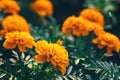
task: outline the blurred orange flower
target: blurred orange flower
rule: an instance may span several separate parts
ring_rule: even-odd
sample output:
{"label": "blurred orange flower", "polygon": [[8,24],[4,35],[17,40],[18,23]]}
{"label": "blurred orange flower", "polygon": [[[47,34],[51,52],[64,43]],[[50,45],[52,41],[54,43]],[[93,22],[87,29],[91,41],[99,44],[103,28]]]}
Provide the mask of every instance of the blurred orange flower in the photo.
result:
{"label": "blurred orange flower", "polygon": [[26,52],[26,51],[25,47],[32,48],[34,44],[35,44],[34,39],[29,33],[25,32],[21,32],[15,31],[17,32],[11,32],[6,34],[5,38],[6,38],[5,42],[3,43],[3,47],[7,49],[14,49],[17,45],[18,47],[21,53],[22,52]]}
{"label": "blurred orange flower", "polygon": [[66,68],[69,64],[68,53],[66,49],[62,46],[61,47],[61,43],[60,45],[57,43],[48,43],[48,42],[44,40],[41,40],[37,42],[35,47],[36,53],[37,51],[38,55],[35,55],[34,58],[35,58],[37,62],[48,62],[52,63],[52,64],[55,68],[59,70],[63,73],[67,72],[66,71]]}
{"label": "blurred orange flower", "polygon": [[20,11],[20,7],[16,1],[14,0],[0,0],[0,8],[2,8],[4,13],[16,14]]}
{"label": "blurred orange flower", "polygon": [[104,28],[98,24],[94,23],[92,23],[93,27],[94,27],[93,31],[96,36],[100,35],[105,33]]}
{"label": "blurred orange flower", "polygon": [[99,35],[95,40],[94,38],[92,42],[95,44],[98,44],[98,48],[101,49],[105,47],[106,47],[107,51],[107,54],[112,54],[112,50],[116,50],[114,51],[119,52],[120,48],[120,42],[118,38],[119,37],[117,37],[114,35],[110,33],[106,32],[106,33]]}
{"label": "blurred orange flower", "polygon": [[92,31],[94,27],[92,26],[91,22],[90,22],[87,20],[81,17],[79,17],[71,16],[67,18],[64,22],[62,28],[62,32],[67,34],[68,35],[72,33],[73,35],[78,36],[82,35],[83,36],[87,36],[88,35],[90,31]]}
{"label": "blurred orange flower", "polygon": [[2,21],[2,25],[3,29],[1,30],[0,31],[0,35],[5,36],[6,33],[16,31],[21,31],[30,32],[28,23],[27,22],[22,16],[16,15],[10,15],[8,16],[4,19]]}
{"label": "blurred orange flower", "polygon": [[100,11],[99,13],[99,11],[95,9],[88,8],[86,9],[85,9],[80,12],[80,16],[81,16],[88,20],[92,22],[94,22],[102,26],[103,28],[104,24],[104,17],[101,13]]}
{"label": "blurred orange flower", "polygon": [[116,0],[116,2],[120,3],[120,0]]}
{"label": "blurred orange flower", "polygon": [[59,40],[58,39],[57,44],[62,45],[63,43],[63,41],[62,40]]}
{"label": "blurred orange flower", "polygon": [[51,16],[53,13],[53,6],[50,0],[37,0],[34,2],[30,4],[32,5],[30,5],[33,10],[40,16]]}

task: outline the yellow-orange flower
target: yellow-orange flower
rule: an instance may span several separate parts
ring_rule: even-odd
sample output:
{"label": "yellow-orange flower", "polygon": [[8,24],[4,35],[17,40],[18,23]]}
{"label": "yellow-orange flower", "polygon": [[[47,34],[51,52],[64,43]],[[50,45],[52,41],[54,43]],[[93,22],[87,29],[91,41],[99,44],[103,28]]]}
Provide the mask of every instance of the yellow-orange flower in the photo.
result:
{"label": "yellow-orange flower", "polygon": [[93,27],[94,27],[93,31],[96,36],[100,35],[105,33],[105,32],[103,27],[95,23],[92,23]]}
{"label": "yellow-orange flower", "polygon": [[22,32],[20,31],[30,32],[28,23],[27,22],[22,16],[16,15],[10,15],[8,16],[4,19],[2,21],[2,25],[3,29],[0,31],[0,35],[4,36],[6,33],[15,31],[19,31]]}
{"label": "yellow-orange flower", "polygon": [[94,22],[102,26],[103,28],[104,24],[104,17],[103,16],[98,10],[94,9],[86,8],[88,9],[84,9],[84,10],[80,12],[80,16],[81,16],[88,20],[92,22]]}
{"label": "yellow-orange flower", "polygon": [[3,47],[7,49],[14,49],[17,45],[21,53],[22,52],[26,52],[26,48],[25,50],[26,47],[31,48],[32,48],[35,42],[34,43],[34,39],[29,33],[25,32],[21,32],[15,31],[17,32],[11,32],[6,34],[5,38],[6,38],[5,42],[3,43]]}
{"label": "yellow-orange flower", "polygon": [[57,43],[48,43],[48,42],[44,40],[41,40],[37,42],[35,48],[35,49],[38,54],[39,55],[35,55],[34,58],[35,58],[37,62],[50,62],[55,68],[59,70],[63,73],[67,72],[66,71],[66,68],[69,64],[68,53],[66,49],[60,44],[60,45]]}
{"label": "yellow-orange flower", "polygon": [[116,52],[119,52],[120,48],[120,42],[118,38],[119,37],[117,37],[114,35],[110,33],[107,32],[103,34],[98,36],[95,40],[94,38],[93,41],[94,44],[98,44],[98,48],[101,49],[105,47],[106,47],[107,51],[107,54],[111,54],[114,49]]}
{"label": "yellow-orange flower", "polygon": [[91,22],[90,22],[87,20],[81,17],[79,17],[71,16],[67,18],[64,22],[62,28],[62,32],[66,33],[68,35],[72,33],[73,35],[78,36],[82,35],[83,36],[87,36],[88,35],[90,31],[92,31],[94,27],[92,26]]}
{"label": "yellow-orange flower", "polygon": [[58,39],[57,44],[62,45],[63,43],[63,41],[62,40],[59,40]]}
{"label": "yellow-orange flower", "polygon": [[0,0],[0,8],[2,8],[4,13],[7,13],[16,14],[20,11],[20,7],[16,1],[14,0]]}
{"label": "yellow-orange flower", "polygon": [[36,0],[35,2],[31,3],[31,7],[38,15],[43,16],[51,16],[53,13],[53,6],[50,0]]}

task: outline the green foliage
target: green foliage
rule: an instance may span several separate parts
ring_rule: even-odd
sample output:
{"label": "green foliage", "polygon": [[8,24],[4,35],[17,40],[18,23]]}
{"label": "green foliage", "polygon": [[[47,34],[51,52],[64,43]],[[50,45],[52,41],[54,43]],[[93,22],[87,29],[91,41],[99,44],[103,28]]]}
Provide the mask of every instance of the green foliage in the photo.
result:
{"label": "green foliage", "polygon": [[44,80],[42,79],[47,80],[49,78],[51,80],[53,80],[51,79],[55,76],[53,74],[52,76],[53,70],[50,66],[51,66],[51,65],[47,63],[43,64],[44,63],[36,63],[34,59],[33,60],[32,56],[26,53],[28,55],[25,55],[25,53],[21,53],[13,51],[7,51],[7,53],[1,54],[0,59],[0,75],[1,75],[0,79],[5,80],[10,79],[25,80]]}
{"label": "green foliage", "polygon": [[87,67],[86,69],[92,70],[96,71],[94,72],[99,75],[99,78],[97,79],[101,80],[99,79],[110,80],[119,80],[120,78],[120,71],[119,73],[120,68],[116,63],[103,61],[97,61],[99,60],[95,61],[92,61],[92,64]]}

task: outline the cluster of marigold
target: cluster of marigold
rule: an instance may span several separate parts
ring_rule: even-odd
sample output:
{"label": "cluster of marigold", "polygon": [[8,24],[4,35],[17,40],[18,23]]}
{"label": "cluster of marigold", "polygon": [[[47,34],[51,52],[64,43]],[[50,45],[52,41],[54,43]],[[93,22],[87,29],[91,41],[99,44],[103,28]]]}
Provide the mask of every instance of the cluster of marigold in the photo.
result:
{"label": "cluster of marigold", "polygon": [[65,34],[70,35],[71,33],[76,36],[78,37],[82,35],[83,36],[88,36],[89,33],[92,32],[96,35],[96,38],[92,40],[93,45],[94,44],[97,44],[98,48],[101,49],[106,48],[107,51],[106,51],[108,55],[111,55],[112,54],[112,50],[113,51],[119,52],[120,48],[120,42],[118,37],[108,32],[104,31],[104,18],[102,14],[101,12],[100,14],[100,11],[96,9],[87,8],[80,12],[80,15],[76,17],[77,16],[71,16],[66,19],[63,24],[62,29],[62,30]]}
{"label": "cluster of marigold", "polygon": [[[37,55],[34,56],[34,59],[38,62],[50,62],[53,66],[56,70],[57,69],[63,73],[64,73],[66,72],[66,68],[69,64],[68,53],[66,49],[62,45],[62,41],[58,40],[57,43],[48,43],[48,42],[44,40],[40,40],[36,42],[34,41],[34,37],[30,34],[30,30],[28,22],[26,21],[24,17],[20,16],[19,13],[20,9],[21,9],[17,1],[13,0],[0,0],[0,8],[2,9],[3,13],[5,13],[9,14],[8,16],[4,18],[1,22],[2,26],[2,29],[0,31],[0,36],[1,36],[6,39],[5,40],[3,44],[3,47],[7,49],[11,49],[18,48],[20,52],[27,52],[26,47],[31,48],[35,47],[35,51],[37,52]],[[31,6],[32,10],[34,10],[39,16],[43,16],[43,17],[52,15],[53,13],[53,7],[52,3],[48,0],[34,0],[36,1],[32,2],[30,6]]]}

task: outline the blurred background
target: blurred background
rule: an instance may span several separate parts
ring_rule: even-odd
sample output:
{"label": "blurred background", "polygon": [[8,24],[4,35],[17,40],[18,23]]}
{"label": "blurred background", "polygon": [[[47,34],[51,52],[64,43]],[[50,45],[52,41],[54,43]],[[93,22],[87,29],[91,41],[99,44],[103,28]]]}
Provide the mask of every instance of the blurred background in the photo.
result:
{"label": "blurred background", "polygon": [[54,15],[52,15],[56,18],[57,22],[61,24],[62,22],[63,24],[63,22],[68,16],[75,15],[79,15],[79,12],[83,9],[83,5],[85,2],[85,0],[52,0],[54,5]]}

